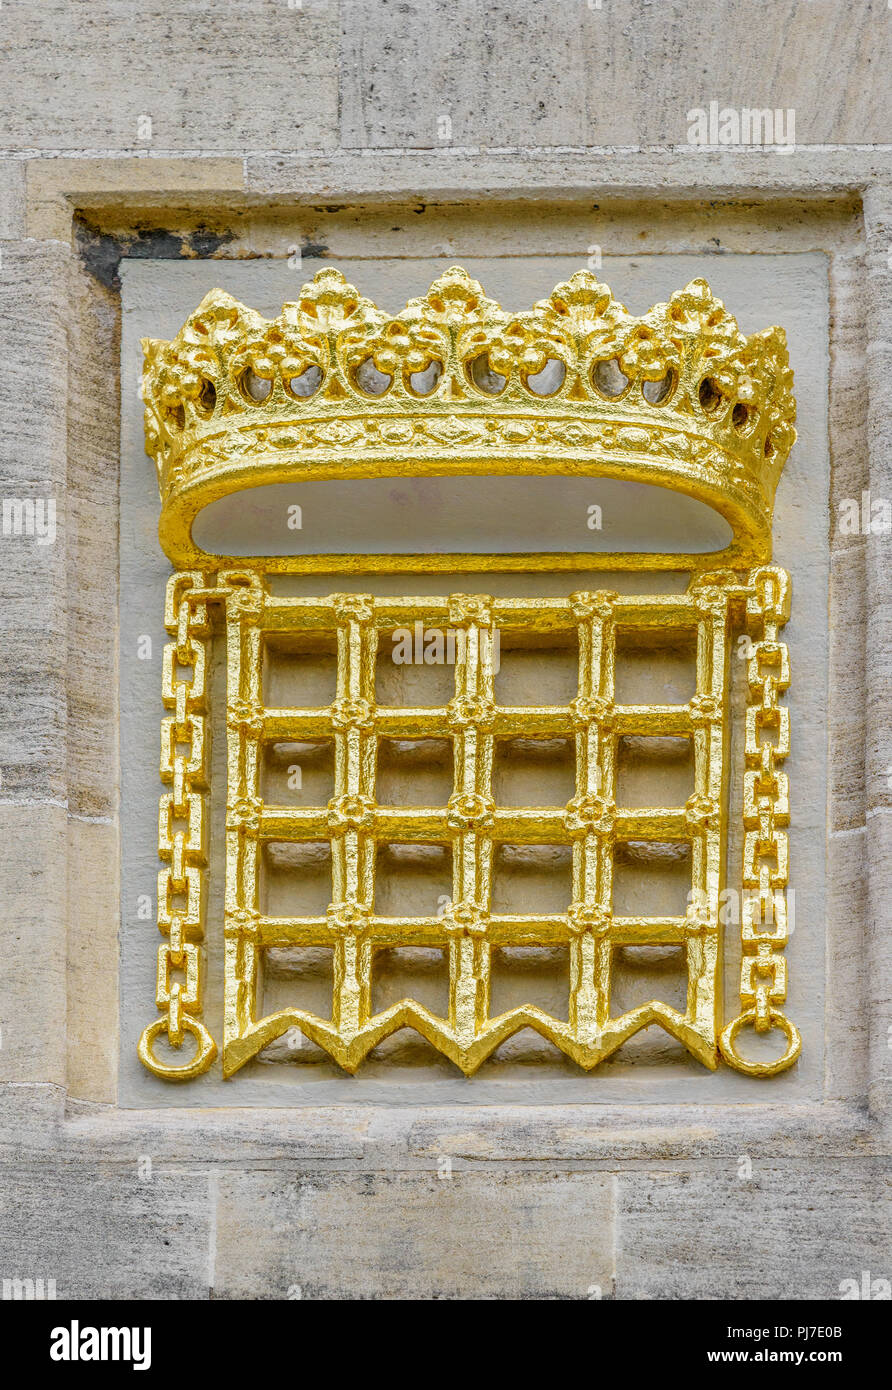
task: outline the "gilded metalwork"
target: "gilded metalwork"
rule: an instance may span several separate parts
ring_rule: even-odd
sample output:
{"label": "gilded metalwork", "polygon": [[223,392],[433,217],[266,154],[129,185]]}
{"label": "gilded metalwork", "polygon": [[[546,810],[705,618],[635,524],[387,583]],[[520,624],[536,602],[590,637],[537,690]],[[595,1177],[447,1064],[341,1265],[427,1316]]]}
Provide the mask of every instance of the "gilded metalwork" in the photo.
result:
{"label": "gilded metalwork", "polygon": [[[648,568],[746,567],[769,560],[771,518],[776,485],[795,435],[792,381],[783,329],[774,327],[746,338],[704,280],[696,280],[640,318],[632,316],[591,273],[580,271],[527,313],[508,315],[460,268],[451,268],[398,316],[388,316],[328,267],[270,322],[218,289],[209,293],[172,342],[145,340],[146,447],[156,460],[162,501],[160,535],[163,548],[177,567],[206,569],[219,563],[191,540],[192,520],[206,504],[235,491],[284,480],[463,474],[525,474],[611,476],[669,487],[709,504],[729,520],[735,537],[722,555],[647,555]],[[493,568],[491,557],[476,555],[380,555],[364,557],[329,555],[256,558],[243,562],[264,570],[457,572]],[[577,553],[499,556],[498,569],[641,568],[642,555]]]}
{"label": "gilded metalwork", "polygon": [[[180,568],[168,585],[164,677],[163,776],[160,834],[158,1018],[143,1034],[139,1056],[157,1075],[184,1080],[209,1068],[217,1048],[200,1019],[209,734],[204,676],[213,613],[224,625],[227,655],[227,766],[223,1073],[230,1077],[265,1046],[295,1026],[351,1073],[381,1040],[408,1025],[470,1075],[512,1034],[531,1027],[584,1068],[593,1068],[639,1030],[656,1022],[712,1070],[720,1059],[756,1077],[776,1073],[796,1061],[800,1038],[785,1014],[789,791],[781,764],[789,752],[789,711],[777,702],[789,684],[789,656],[777,633],[789,614],[790,578],[768,560],[774,487],[794,436],[791,384],[781,329],[745,339],[702,281],[640,319],[632,319],[590,275],[578,274],[527,315],[504,315],[461,270],[452,270],[394,320],[374,308],[334,271],[324,271],[272,325],[215,290],[172,344],[147,343],[147,438],[160,470],[162,543]],[[190,522],[207,501],[257,481],[409,472],[543,472],[553,468],[659,481],[710,502],[732,521],[735,541],[721,556],[587,556],[590,567],[694,570],[685,594],[628,596],[598,587],[556,598],[504,598],[481,593],[395,599],[351,592],[301,599],[270,592],[264,570],[336,569],[331,556],[223,561],[195,550]],[[729,643],[744,622],[751,637],[745,740],[741,1014],[720,1031],[720,904],[727,854]],[[394,632],[417,624],[455,632],[455,693],[440,707],[399,708],[379,701],[375,655]],[[683,917],[621,917],[613,909],[616,849],[631,842],[684,844],[691,862],[691,903]],[[616,640],[656,634],[692,634],[696,644],[696,691],[685,704],[626,705],[615,700]],[[576,791],[566,805],[503,807],[492,796],[493,749],[498,738],[573,739]],[[691,739],[695,788],[683,806],[627,809],[616,804],[617,749],[624,735],[668,735]],[[493,855],[502,844],[572,846],[572,896],[563,913],[509,915],[492,910]],[[375,910],[378,848],[392,843],[442,845],[452,852],[453,890],[446,910],[391,918]],[[569,955],[568,1008],[563,1020],[530,1005],[490,1016],[491,952],[518,944],[565,944]],[[449,738],[453,749],[453,791],[443,806],[380,805],[376,793],[378,739]],[[496,701],[493,652],[497,631],[502,645],[575,645],[579,688],[569,705],[506,706]],[[265,845],[281,841],[331,845],[331,901],[323,916],[267,916],[260,886]],[[330,1017],[288,1007],[264,1016],[259,1005],[264,951],[280,946],[330,946],[335,960]],[[626,944],[681,945],[689,980],[684,1013],[656,1000],[616,1016],[610,1011],[614,952]],[[285,636],[295,645],[328,643],[338,656],[335,699],[322,707],[271,708],[264,699],[262,670],[267,642]],[[375,1014],[371,1004],[376,951],[402,945],[440,946],[449,958],[449,1002],[442,1018],[409,998]],[[260,774],[265,749],[278,741],[333,743],[335,792],[325,806],[279,805],[263,799]],[[778,1027],[789,1045],[776,1063],[750,1063],[737,1051],[737,1035],[750,1023],[760,1034]],[[617,401],[599,395],[597,364],[614,359],[627,380]],[[198,1040],[195,1058],[179,1067],[156,1057],[161,1034],[177,1050],[188,1031]],[[530,382],[550,360],[564,365],[563,386],[537,399]],[[473,364],[483,356],[505,382],[501,395],[484,399]],[[362,366],[369,362],[391,380],[380,399],[364,394]],[[397,568],[396,556],[352,558],[352,568],[373,574]],[[559,569],[567,557],[511,557],[514,568]],[[511,569],[504,556],[477,556],[476,568]],[[431,396],[419,394],[422,373],[437,379]]]}
{"label": "gilded metalwork", "polygon": [[[165,863],[158,877],[157,921],[165,940],[158,949],[156,1002],[163,1015],[144,1030],[139,1043],[139,1057],[150,1070],[169,1079],[187,1080],[207,1070],[217,1054],[216,1044],[201,1020],[203,988],[201,942],[203,938],[207,863],[207,810],[205,792],[208,784],[209,730],[207,711],[207,654],[209,627],[208,602],[217,596],[216,584],[202,585],[200,576],[176,573],[168,583],[164,625],[175,640],[165,645],[163,656],[163,703],[173,714],[161,721],[161,780],[172,789],[161,796],[159,815],[159,858]],[[195,1041],[194,1056],[185,1062],[158,1060],[154,1048],[162,1035],[173,1049],[181,1048],[186,1033]],[[172,980],[172,971],[185,978]]]}
{"label": "gilded metalwork", "polygon": [[[745,606],[748,630],[757,640],[751,644],[748,668],[743,797],[744,848],[742,876],[741,942],[743,951],[740,982],[741,1014],[726,1027],[721,1037],[721,1053],[732,1066],[753,1076],[769,1075],[794,1063],[801,1050],[801,1036],[779,1007],[787,997],[787,962],[781,952],[789,940],[786,890],[789,879],[788,833],[790,810],[788,777],[780,766],[790,754],[790,711],[778,704],[778,698],[791,684],[788,645],[778,640],[778,631],[789,619],[791,599],[790,577],[776,565],[755,570]],[[740,1029],[750,1023],[760,1035],[775,1027],[783,1032],[788,1045],[781,1059],[773,1063],[748,1061],[737,1052],[736,1041]]]}

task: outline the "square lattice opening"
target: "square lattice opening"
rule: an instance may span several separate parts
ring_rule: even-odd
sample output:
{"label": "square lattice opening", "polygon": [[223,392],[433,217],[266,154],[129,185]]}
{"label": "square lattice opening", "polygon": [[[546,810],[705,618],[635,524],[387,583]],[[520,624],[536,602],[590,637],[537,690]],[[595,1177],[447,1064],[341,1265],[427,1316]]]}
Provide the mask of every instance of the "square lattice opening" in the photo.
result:
{"label": "square lattice opening", "polygon": [[324,916],[332,895],[331,847],[328,841],[304,842],[282,842],[272,841],[263,848],[260,866],[260,900],[262,912],[271,917],[311,917]]}
{"label": "square lattice opening", "polygon": [[[407,628],[407,635],[380,633],[375,665],[375,698],[380,705],[399,707],[444,707],[455,693],[455,673],[454,660],[447,660],[451,649],[444,639],[440,647],[432,648],[426,630],[416,638],[413,630]],[[432,660],[424,660],[426,651]]]}
{"label": "square lattice opening", "polygon": [[498,847],[494,853],[492,904],[492,913],[511,915],[565,913],[572,898],[572,851],[568,844],[506,844]]}
{"label": "square lattice opening", "polygon": [[567,706],[578,692],[579,661],[577,646],[557,635],[549,635],[549,639],[535,643],[531,640],[522,647],[509,645],[509,637],[503,637],[499,645],[498,668],[494,674],[494,690],[497,703],[509,706],[528,706],[532,705]]}
{"label": "square lattice opening", "polygon": [[691,889],[691,859],[690,846],[683,842],[660,843],[648,842],[628,842],[617,846],[613,871],[613,914],[618,917],[684,917]]}
{"label": "square lattice opening", "polygon": [[452,740],[445,738],[415,739],[383,739],[378,740],[377,757],[376,799],[381,806],[445,806],[453,790],[454,773]]}
{"label": "square lattice opening", "polygon": [[262,678],[262,696],[264,704],[271,708],[303,708],[329,705],[336,698],[337,658],[334,640],[330,637],[316,634],[278,635],[265,638]]}
{"label": "square lattice opening", "polygon": [[492,952],[490,986],[490,1013],[495,1016],[529,1005],[537,1007],[553,1017],[566,1022],[568,1016],[570,983],[568,947],[564,945],[530,944],[497,948]]}
{"label": "square lattice opening", "polygon": [[618,807],[683,807],[694,791],[694,751],[690,737],[666,736],[630,736],[619,737],[616,764],[616,803]]}
{"label": "square lattice opening", "polygon": [[696,665],[697,634],[695,629],[637,627],[617,631],[616,638],[615,698],[618,705],[644,706],[657,704],[674,705],[683,704],[693,697],[697,688]]}
{"label": "square lattice opening", "polygon": [[278,742],[266,745],[262,751],[260,794],[266,804],[287,806],[325,806],[334,793],[334,746],[331,740],[307,742]]}
{"label": "square lattice opening", "polygon": [[263,953],[263,1000],[264,1014],[287,1008],[297,1008],[324,1019],[331,1019],[334,981],[334,950],[329,945],[269,947]]}
{"label": "square lattice opening", "polygon": [[506,807],[543,806],[563,806],[574,796],[576,778],[576,758],[572,742],[565,738],[549,738],[533,739],[518,738],[495,741],[493,771],[493,796],[497,805]]}
{"label": "square lattice opening", "polygon": [[379,916],[404,918],[437,917],[452,894],[452,851],[450,846],[435,844],[397,843],[380,846],[376,857],[374,909]]}
{"label": "square lattice opening", "polygon": [[372,1014],[379,1013],[406,999],[412,1000],[438,1017],[447,1018],[449,1002],[449,973],[446,952],[442,947],[394,947],[376,949],[372,969]]}

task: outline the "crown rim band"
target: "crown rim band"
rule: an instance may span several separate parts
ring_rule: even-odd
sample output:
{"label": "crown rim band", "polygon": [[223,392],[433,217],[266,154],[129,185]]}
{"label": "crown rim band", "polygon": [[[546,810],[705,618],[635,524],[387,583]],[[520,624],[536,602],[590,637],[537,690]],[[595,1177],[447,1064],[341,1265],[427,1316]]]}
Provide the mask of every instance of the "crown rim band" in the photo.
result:
{"label": "crown rim band", "polygon": [[[629,480],[678,492],[706,505],[729,522],[733,537],[727,548],[693,552],[589,551],[489,552],[375,555],[376,568],[398,571],[443,572],[461,562],[462,569],[527,568],[581,570],[639,568],[643,558],[656,569],[710,570],[717,566],[748,567],[771,559],[771,521],[748,490],[694,476],[677,461],[650,462],[633,455],[556,461],[518,455],[495,472],[492,459],[425,458],[423,476],[580,476]],[[177,568],[216,568],[226,557],[203,549],[192,539],[192,527],[199,514],[209,505],[235,493],[282,482],[302,479],[318,481],[418,476],[419,470],[411,459],[390,457],[387,461],[341,456],[307,470],[305,459],[270,454],[266,461],[213,464],[169,494],[159,519],[159,540],[167,556]],[[362,567],[371,555],[285,552],[271,555],[238,557],[238,563],[272,572],[343,572]]]}

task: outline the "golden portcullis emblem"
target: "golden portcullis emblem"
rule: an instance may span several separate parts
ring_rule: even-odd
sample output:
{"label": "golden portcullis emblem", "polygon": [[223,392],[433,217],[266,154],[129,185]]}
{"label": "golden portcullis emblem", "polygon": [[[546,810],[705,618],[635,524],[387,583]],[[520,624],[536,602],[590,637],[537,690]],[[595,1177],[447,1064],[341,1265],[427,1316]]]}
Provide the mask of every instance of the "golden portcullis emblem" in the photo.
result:
{"label": "golden portcullis emblem", "polygon": [[[518,1029],[532,1028],[584,1068],[592,1069],[640,1029],[658,1023],[710,1069],[723,1060],[750,1075],[767,1076],[792,1065],[800,1051],[799,1033],[785,1015],[789,796],[783,765],[790,749],[788,650],[778,635],[790,612],[790,580],[770,559],[775,487],[795,437],[791,371],[781,328],[746,336],[701,279],[638,319],[589,273],[581,271],[526,313],[505,313],[461,268],[450,269],[397,316],[387,315],[329,267],[271,322],[217,290],[208,295],[172,342],[145,341],[146,437],[159,474],[161,543],[175,568],[167,590],[161,766],[158,1017],[142,1034],[139,1056],[161,1078],[188,1080],[210,1067],[218,1047],[202,1020],[210,765],[209,654],[215,628],[226,642],[225,915],[211,927],[225,954],[222,1065],[227,1078],[293,1026],[350,1072],[388,1035],[410,1026],[469,1075]],[[230,494],[271,483],[420,476],[569,475],[648,482],[705,502],[728,521],[732,538],[722,553],[287,554],[241,558],[208,554],[192,540],[192,523],[203,507]],[[483,592],[395,598],[352,591],[292,597],[270,582],[279,575],[584,571],[652,573],[638,595],[590,585],[556,597],[497,597]],[[748,634],[743,750],[740,1013],[721,1030],[721,898],[724,886],[730,779],[730,644]],[[454,645],[454,694],[439,707],[402,708],[382,703],[376,688],[376,652],[397,631],[419,624],[448,630]],[[671,917],[616,916],[612,889],[617,848],[633,842],[687,845],[693,877],[687,912]],[[439,915],[393,918],[374,910],[377,849],[391,843],[446,845],[453,855],[452,897]],[[686,704],[622,704],[615,697],[616,644],[657,633],[684,633],[696,647],[696,690]],[[562,805],[499,806],[493,798],[493,758],[497,740],[559,738],[575,749],[575,793]],[[506,915],[492,909],[493,855],[505,844],[570,846],[573,890],[564,911]],[[682,806],[624,808],[616,800],[618,740],[649,735],[684,737],[693,745],[694,791]],[[569,953],[569,1000],[564,1020],[530,1004],[490,1015],[490,964],[494,949],[527,944],[563,945]],[[331,902],[321,916],[274,917],[263,912],[258,867],[269,841],[331,845]],[[444,805],[394,807],[376,796],[378,740],[450,738],[454,757],[453,791]],[[502,645],[575,645],[579,688],[567,705],[506,705],[496,702],[493,651]],[[330,1017],[290,1007],[262,1016],[259,1005],[264,952],[271,947],[325,945],[335,954]],[[655,1000],[615,1015],[611,1006],[612,963],[618,947],[657,944],[681,946],[687,966],[686,1011]],[[320,806],[272,804],[261,795],[262,750],[272,742],[324,740],[334,746],[334,796]],[[263,700],[264,644],[281,638],[336,653],[336,698],[323,706],[274,708]],[[379,949],[436,946],[449,957],[449,1009],[440,1017],[410,998],[374,1013],[371,986]],[[749,1062],[737,1051],[740,1032],[782,1032],[785,1052],[774,1062]],[[655,594],[653,571],[688,572],[687,589]],[[191,1035],[182,1065],[157,1057],[160,1036],[176,1052]]]}

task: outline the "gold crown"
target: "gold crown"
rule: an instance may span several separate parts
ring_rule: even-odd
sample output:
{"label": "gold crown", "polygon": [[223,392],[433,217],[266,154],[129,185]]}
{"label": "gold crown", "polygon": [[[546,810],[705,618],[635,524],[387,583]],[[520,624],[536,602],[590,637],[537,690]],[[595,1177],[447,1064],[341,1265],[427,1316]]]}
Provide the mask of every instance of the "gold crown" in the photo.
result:
{"label": "gold crown", "polygon": [[[162,504],[160,541],[175,565],[199,567],[214,561],[191,541],[191,522],[206,504],[233,492],[265,484],[317,479],[484,474],[583,475],[633,479],[691,495],[724,515],[734,532],[730,546],[707,562],[743,565],[770,559],[772,510],[777,482],[794,439],[795,402],[784,331],[776,326],[746,337],[703,279],[695,280],[641,317],[632,316],[590,272],[580,271],[525,313],[505,313],[463,269],[454,266],[394,317],[364,298],[335,268],[325,268],[271,321],[219,290],[210,291],[172,342],[145,339],[144,391],[147,450],[156,460]],[[247,559],[265,568],[345,568],[345,556]],[[651,564],[703,566],[707,556],[648,557]],[[440,567],[444,557],[402,557],[401,568]],[[565,561],[601,566],[622,562],[622,556],[574,556]]]}

